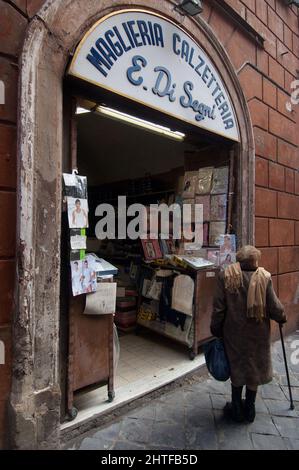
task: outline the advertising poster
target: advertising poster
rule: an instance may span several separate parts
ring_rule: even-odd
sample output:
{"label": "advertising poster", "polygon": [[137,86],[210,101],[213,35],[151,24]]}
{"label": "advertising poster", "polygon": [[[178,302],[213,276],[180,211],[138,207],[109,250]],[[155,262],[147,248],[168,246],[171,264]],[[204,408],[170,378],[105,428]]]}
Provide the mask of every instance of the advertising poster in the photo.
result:
{"label": "advertising poster", "polygon": [[88,228],[88,204],[87,199],[82,199],[70,197],[67,197],[68,217],[69,223],[69,227],[72,229],[84,228]]}
{"label": "advertising poster", "polygon": [[97,290],[97,278],[96,274],[95,265],[90,259],[85,259],[83,260],[77,260],[71,262],[72,288],[73,296],[77,296],[83,294],[94,292]]}

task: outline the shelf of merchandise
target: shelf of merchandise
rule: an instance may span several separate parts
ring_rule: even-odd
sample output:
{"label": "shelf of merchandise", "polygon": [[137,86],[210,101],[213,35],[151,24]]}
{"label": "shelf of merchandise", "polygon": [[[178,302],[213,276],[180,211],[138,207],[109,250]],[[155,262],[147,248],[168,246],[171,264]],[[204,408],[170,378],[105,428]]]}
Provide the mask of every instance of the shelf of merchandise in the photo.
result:
{"label": "shelf of merchandise", "polygon": [[[186,345],[189,349],[189,356],[192,361],[198,354],[200,346],[211,339],[212,335],[210,331],[210,325],[213,306],[213,299],[216,281],[219,273],[219,268],[215,267],[201,269],[196,271],[191,269],[187,269],[170,265],[171,266],[155,266],[161,269],[171,269],[180,273],[190,275],[194,280],[195,284],[193,306],[194,304],[192,325],[189,333],[189,337],[185,340],[179,339],[158,328],[156,324],[159,320],[147,321],[137,319],[137,327],[146,328],[182,344]],[[140,294],[138,304],[138,311],[144,297]]]}

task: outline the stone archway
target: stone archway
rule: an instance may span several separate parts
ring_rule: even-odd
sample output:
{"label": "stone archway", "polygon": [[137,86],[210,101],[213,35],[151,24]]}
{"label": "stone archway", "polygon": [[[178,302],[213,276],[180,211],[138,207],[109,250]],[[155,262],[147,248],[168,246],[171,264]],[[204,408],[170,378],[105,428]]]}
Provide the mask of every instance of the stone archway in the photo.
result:
{"label": "stone archway", "polygon": [[[63,147],[63,80],[68,59],[84,33],[101,17],[117,9],[135,7],[156,11],[177,22],[181,22],[181,16],[174,11],[175,2],[168,0],[161,2],[154,0],[127,1],[123,0],[79,0],[75,2],[62,0],[49,0],[31,22],[27,32],[20,64],[21,71],[19,121],[18,190],[19,209],[18,218],[18,259],[15,318],[14,327],[14,356],[12,389],[10,405],[11,439],[13,448],[59,448],[60,409],[59,368],[58,360],[59,338],[60,254],[61,194],[61,170]],[[209,54],[220,71],[234,102],[241,133],[240,156],[240,193],[243,199],[239,213],[242,229],[242,242],[253,242],[254,162],[254,149],[252,128],[247,104],[237,77],[225,51],[207,24],[200,17],[196,19],[186,18],[183,26]]]}

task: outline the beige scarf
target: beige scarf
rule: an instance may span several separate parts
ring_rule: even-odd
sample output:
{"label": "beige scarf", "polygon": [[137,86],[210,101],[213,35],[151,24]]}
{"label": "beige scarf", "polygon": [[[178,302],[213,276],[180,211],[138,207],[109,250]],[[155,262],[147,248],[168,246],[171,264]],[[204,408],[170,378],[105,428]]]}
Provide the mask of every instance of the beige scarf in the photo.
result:
{"label": "beige scarf", "polygon": [[[247,299],[247,318],[255,318],[257,322],[262,322],[266,315],[266,291],[269,279],[271,278],[271,274],[261,267],[252,274],[248,290]],[[225,288],[231,293],[236,293],[241,286],[243,286],[243,277],[240,263],[234,263],[226,268],[224,275]]]}

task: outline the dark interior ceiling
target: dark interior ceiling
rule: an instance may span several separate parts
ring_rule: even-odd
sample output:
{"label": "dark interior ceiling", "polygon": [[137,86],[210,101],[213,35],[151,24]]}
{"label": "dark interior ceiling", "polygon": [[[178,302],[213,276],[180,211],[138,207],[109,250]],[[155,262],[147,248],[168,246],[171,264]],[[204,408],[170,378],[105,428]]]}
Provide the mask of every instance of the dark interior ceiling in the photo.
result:
{"label": "dark interior ceiling", "polygon": [[85,113],[77,116],[78,126],[78,161],[80,174],[88,175],[90,185],[96,185],[123,180],[141,177],[148,173],[153,175],[166,172],[170,170],[184,165],[184,151],[197,150],[193,145],[183,142],[179,142],[159,135],[152,132],[143,130],[110,118],[104,117],[97,113]]}
{"label": "dark interior ceiling", "polygon": [[184,152],[203,152],[208,156],[212,147],[217,151],[230,147],[232,143],[223,138],[206,132],[197,127],[176,119],[171,118],[167,115],[114,94],[81,82],[69,81],[68,86],[73,95],[77,95],[79,101],[86,100],[87,95],[94,103],[102,104],[129,114],[164,126],[186,134],[186,139],[182,142],[176,141],[142,129],[93,112],[77,116],[78,126],[78,163],[80,173],[88,175],[90,185],[97,185],[129,179],[141,178],[148,174],[153,175],[166,172],[172,169],[184,166]]}

